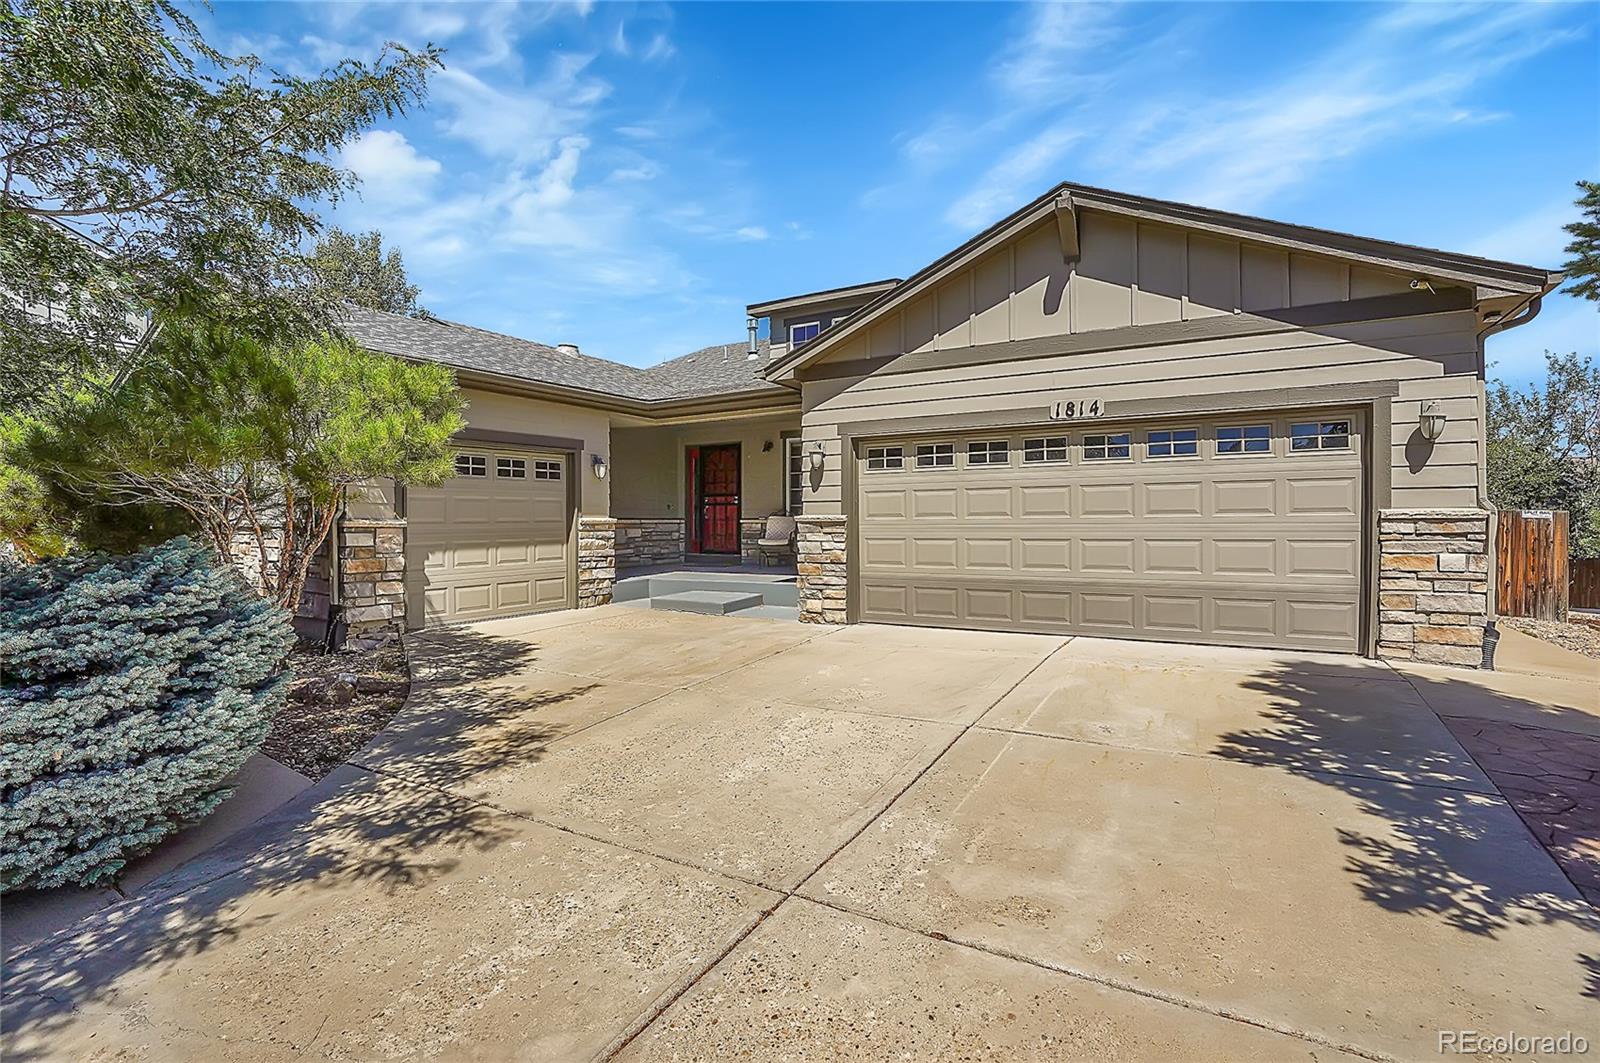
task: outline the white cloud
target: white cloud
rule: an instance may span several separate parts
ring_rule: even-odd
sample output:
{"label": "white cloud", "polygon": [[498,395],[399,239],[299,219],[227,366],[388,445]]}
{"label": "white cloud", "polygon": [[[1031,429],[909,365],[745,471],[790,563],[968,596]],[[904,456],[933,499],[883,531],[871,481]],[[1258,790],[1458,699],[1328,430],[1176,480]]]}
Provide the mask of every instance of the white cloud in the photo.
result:
{"label": "white cloud", "polygon": [[763,227],[759,226],[744,226],[735,230],[734,237],[741,241],[763,241],[769,238],[768,231]]}
{"label": "white cloud", "polygon": [[1566,259],[1565,248],[1572,238],[1563,227],[1577,219],[1577,210],[1570,197],[1564,197],[1504,221],[1495,228],[1478,236],[1463,247],[1464,252],[1482,257],[1555,269]]}
{"label": "white cloud", "polygon": [[339,157],[340,164],[356,173],[361,180],[362,195],[368,202],[397,204],[415,202],[427,197],[433,179],[441,172],[441,164],[435,159],[419,154],[402,133],[393,130],[375,129],[367,132],[345,147]]}
{"label": "white cloud", "polygon": [[1030,19],[1021,36],[1011,43],[992,66],[991,75],[1008,94],[1020,97],[1030,97],[1045,93],[1059,99],[1063,89],[1071,89],[1088,83],[1080,67],[1080,59],[1086,55],[1108,47],[1120,36],[1122,29],[1118,21],[1121,13],[1117,5],[1093,3],[1038,3],[1030,8]]}
{"label": "white cloud", "polygon": [[1019,192],[1023,187],[1053,184],[1048,178],[1051,170],[1070,147],[1081,139],[1082,134],[1073,129],[1057,126],[1046,130],[1025,142],[987,170],[974,188],[950,206],[945,216],[952,225],[970,229],[980,229],[998,220],[1019,205]]}

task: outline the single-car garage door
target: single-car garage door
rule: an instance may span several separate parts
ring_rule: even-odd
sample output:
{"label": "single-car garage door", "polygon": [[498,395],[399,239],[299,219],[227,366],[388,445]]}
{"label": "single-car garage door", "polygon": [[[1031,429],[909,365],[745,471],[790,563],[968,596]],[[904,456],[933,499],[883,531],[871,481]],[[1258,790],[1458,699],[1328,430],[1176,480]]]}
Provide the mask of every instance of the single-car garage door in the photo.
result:
{"label": "single-car garage door", "polygon": [[1165,419],[1157,423],[1078,422],[1024,430],[995,430],[864,441],[857,443],[857,616],[871,622],[1074,633],[1159,640],[1358,651],[1362,624],[1364,475],[1359,414],[1332,412]]}
{"label": "single-car garage door", "polygon": [[565,608],[572,604],[571,554],[572,507],[569,502],[569,464],[564,454],[517,449],[466,448],[456,451],[454,476],[438,488],[410,488],[406,500],[407,526],[407,621],[414,627]]}

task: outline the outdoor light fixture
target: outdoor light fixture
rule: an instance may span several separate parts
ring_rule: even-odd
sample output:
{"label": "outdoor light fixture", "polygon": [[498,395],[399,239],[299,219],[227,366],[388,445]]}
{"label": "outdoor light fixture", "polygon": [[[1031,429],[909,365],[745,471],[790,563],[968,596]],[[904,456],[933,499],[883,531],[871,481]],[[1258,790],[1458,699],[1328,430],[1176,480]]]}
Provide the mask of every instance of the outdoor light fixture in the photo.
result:
{"label": "outdoor light fixture", "polygon": [[592,471],[597,479],[604,480],[607,474],[608,468],[604,456],[595,453],[592,457]]}
{"label": "outdoor light fixture", "polygon": [[1442,435],[1447,421],[1441,405],[1437,400],[1426,402],[1421,408],[1420,425],[1420,430],[1425,439],[1436,442]]}
{"label": "outdoor light fixture", "polygon": [[811,472],[819,473],[823,470],[825,458],[825,449],[822,443],[818,440],[807,453],[808,465]]}

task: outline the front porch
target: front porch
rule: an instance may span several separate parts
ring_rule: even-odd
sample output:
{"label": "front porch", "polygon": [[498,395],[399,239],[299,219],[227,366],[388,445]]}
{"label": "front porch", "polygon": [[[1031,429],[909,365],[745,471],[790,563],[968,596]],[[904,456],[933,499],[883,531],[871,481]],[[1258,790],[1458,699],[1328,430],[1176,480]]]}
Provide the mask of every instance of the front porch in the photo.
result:
{"label": "front porch", "polygon": [[[651,425],[613,421],[611,433],[611,464],[610,512],[615,523],[615,560],[619,579],[665,568],[688,571],[737,565],[758,568],[764,557],[758,546],[771,515],[793,515],[800,502],[799,416],[793,413],[683,424]],[[769,552],[765,560],[784,563],[793,577],[793,549],[775,557]]]}

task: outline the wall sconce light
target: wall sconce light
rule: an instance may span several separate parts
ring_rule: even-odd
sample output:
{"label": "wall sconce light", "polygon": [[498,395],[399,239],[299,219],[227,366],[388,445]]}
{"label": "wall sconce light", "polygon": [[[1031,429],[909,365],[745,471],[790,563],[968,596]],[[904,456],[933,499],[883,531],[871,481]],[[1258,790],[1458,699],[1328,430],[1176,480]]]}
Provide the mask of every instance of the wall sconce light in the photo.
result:
{"label": "wall sconce light", "polygon": [[601,455],[595,453],[592,457],[592,471],[596,478],[600,480],[604,480],[607,474],[608,470],[606,459]]}
{"label": "wall sconce light", "polygon": [[1445,427],[1447,418],[1442,409],[1441,403],[1436,400],[1427,402],[1421,407],[1420,426],[1421,433],[1428,441],[1436,441],[1441,437]]}
{"label": "wall sconce light", "polygon": [[769,439],[763,442],[762,449],[762,453],[770,453],[774,448],[774,442]]}
{"label": "wall sconce light", "polygon": [[811,472],[819,473],[823,470],[826,452],[822,443],[818,440],[807,453],[808,466]]}

